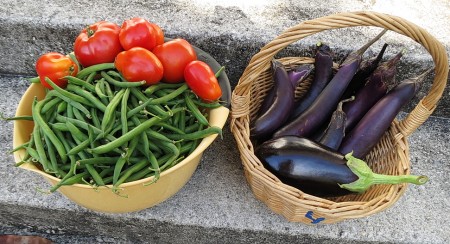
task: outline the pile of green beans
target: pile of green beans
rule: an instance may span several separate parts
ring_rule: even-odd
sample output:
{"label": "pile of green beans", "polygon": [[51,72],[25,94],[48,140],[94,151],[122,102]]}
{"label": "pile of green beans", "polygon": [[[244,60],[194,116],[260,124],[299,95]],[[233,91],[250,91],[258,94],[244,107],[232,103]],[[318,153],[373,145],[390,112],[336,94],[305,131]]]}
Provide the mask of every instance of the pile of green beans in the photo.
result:
{"label": "pile of green beans", "polygon": [[39,101],[35,98],[32,107],[32,118],[35,124],[30,140],[14,150],[26,148],[25,158],[18,165],[27,162],[33,162],[47,173],[61,179],[56,185],[52,186],[49,192],[55,192],[60,186],[82,183],[95,187],[111,185],[114,192],[118,193],[120,184],[154,176],[152,183],[158,180],[161,172],[174,166],[193,151],[198,145],[202,138],[212,134],[222,134],[221,128],[209,125],[207,109],[221,106],[220,102],[204,103],[183,83],[172,84],[164,83],[143,87],[143,82],[127,82],[115,69],[112,63],[91,66],[80,71],[76,77],[67,76],[68,84],[65,90],[57,86],[49,79],[45,80],[54,88],[46,93],[45,98]]}

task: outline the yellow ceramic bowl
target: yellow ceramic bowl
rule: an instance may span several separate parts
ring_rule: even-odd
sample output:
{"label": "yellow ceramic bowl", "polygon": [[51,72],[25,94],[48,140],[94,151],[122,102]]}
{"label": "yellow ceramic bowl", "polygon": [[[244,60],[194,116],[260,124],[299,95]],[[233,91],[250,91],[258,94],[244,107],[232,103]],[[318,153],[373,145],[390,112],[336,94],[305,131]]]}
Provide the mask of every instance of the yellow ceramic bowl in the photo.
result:
{"label": "yellow ceramic bowl", "polygon": [[[151,181],[154,177],[151,177],[119,185],[123,189],[120,193],[129,197],[125,198],[112,192],[111,186],[101,187],[94,189],[90,186],[82,184],[77,184],[69,186],[63,186],[58,189],[61,193],[74,202],[86,208],[101,212],[120,213],[136,211],[151,207],[171,197],[183,187],[191,177],[199,164],[202,154],[209,145],[213,142],[217,135],[210,135],[202,140],[198,147],[190,155],[173,167],[161,173],[160,178],[156,183],[145,186],[143,184]],[[15,116],[31,115],[31,108],[32,102],[35,96],[40,100],[45,97],[45,89],[39,84],[32,84],[27,90],[23,96],[19,104]],[[17,120],[14,124],[13,146],[16,147],[28,141],[34,125],[32,121]],[[229,113],[229,109],[224,107],[220,107],[210,111],[209,121],[211,125],[223,128]],[[25,163],[20,167],[38,173],[43,176],[53,185],[57,183],[59,179],[44,172],[31,163]],[[15,161],[20,162],[24,155],[25,150],[21,150],[14,153]]]}

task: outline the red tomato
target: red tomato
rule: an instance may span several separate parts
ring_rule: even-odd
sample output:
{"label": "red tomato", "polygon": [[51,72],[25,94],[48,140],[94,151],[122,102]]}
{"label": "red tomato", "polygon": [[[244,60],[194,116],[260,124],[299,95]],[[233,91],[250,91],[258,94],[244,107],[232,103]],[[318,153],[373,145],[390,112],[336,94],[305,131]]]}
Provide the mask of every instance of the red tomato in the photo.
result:
{"label": "red tomato", "polygon": [[162,79],[163,75],[163,66],[156,56],[150,51],[144,48],[139,47],[135,47],[125,51],[123,51],[117,55],[115,62],[115,66],[120,73],[121,73],[127,81],[133,82],[145,80],[147,86],[158,83]]}
{"label": "red tomato", "polygon": [[184,77],[183,73],[185,68],[188,63],[197,59],[197,56],[194,49],[186,40],[182,39],[174,39],[156,47],[151,51],[156,55],[163,65],[165,71],[164,74],[163,80],[168,83],[179,83],[183,81]]}
{"label": "red tomato", "polygon": [[67,86],[68,81],[62,77],[69,76],[75,76],[78,72],[78,67],[73,60],[66,56],[62,54],[55,52],[51,52],[43,55],[39,57],[36,63],[36,70],[39,77],[42,85],[50,89],[54,89],[45,81],[45,77],[47,77],[53,81],[57,86],[64,88]]}
{"label": "red tomato", "polygon": [[155,24],[151,23],[143,18],[136,17],[131,19],[124,21],[121,27],[119,35],[119,39],[122,46],[126,51],[134,47],[142,47],[151,50],[156,46],[164,42],[164,35],[160,27]]}
{"label": "red tomato", "polygon": [[83,29],[76,39],[74,45],[74,53],[77,59],[82,66],[86,67],[97,64],[114,62],[115,58],[119,52],[124,51],[119,40],[119,35],[120,27],[115,23],[104,21],[100,21],[89,26],[85,29]]}
{"label": "red tomato", "polygon": [[184,74],[185,80],[187,84],[194,93],[202,99],[208,102],[212,102],[215,101],[221,97],[222,93],[220,86],[216,77],[209,65],[201,61],[196,60],[189,63],[184,70]]}

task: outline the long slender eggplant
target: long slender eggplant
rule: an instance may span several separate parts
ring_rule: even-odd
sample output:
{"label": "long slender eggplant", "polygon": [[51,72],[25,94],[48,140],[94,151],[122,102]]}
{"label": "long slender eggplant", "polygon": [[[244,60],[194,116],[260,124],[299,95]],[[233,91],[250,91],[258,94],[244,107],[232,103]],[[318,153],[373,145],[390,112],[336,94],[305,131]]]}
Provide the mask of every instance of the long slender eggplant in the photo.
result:
{"label": "long slender eggplant", "polygon": [[341,65],[338,71],[329,83],[311,105],[310,107],[297,117],[286,125],[280,128],[274,135],[274,137],[289,135],[295,135],[305,137],[307,137],[313,134],[315,130],[321,127],[331,115],[341,98],[350,81],[356,72],[362,60],[362,55],[367,49],[371,45],[381,37],[386,31],[386,29],[358,50],[351,53]]}
{"label": "long slender eggplant", "polygon": [[344,93],[343,98],[347,98],[353,95],[358,91],[365,85],[366,81],[371,74],[375,71],[379,64],[382,59],[383,56],[388,45],[388,44],[385,43],[380,51],[377,56],[362,61],[360,66],[354,77],[353,77]]}
{"label": "long slender eggplant", "polygon": [[284,183],[297,188],[306,193],[321,197],[326,197],[339,196],[354,193],[361,193],[367,190],[371,186],[375,184],[388,184],[411,183],[420,185],[426,183],[428,179],[426,176],[400,175],[401,176],[384,175],[373,173],[364,161],[356,158],[350,153],[344,156],[308,139],[294,136],[285,136],[268,140],[259,146],[255,152],[255,154],[262,163],[266,169],[273,173],[280,180]]}
{"label": "long slender eggplant", "polygon": [[[315,66],[308,64],[303,64],[305,65],[300,65],[289,71],[288,72],[288,76],[294,87],[294,88],[298,86],[301,82],[305,80],[313,70]],[[276,93],[276,89],[271,89],[267,94],[264,99],[258,112],[259,116],[265,113],[273,103]]]}
{"label": "long slender eggplant", "polygon": [[288,76],[294,87],[296,87],[309,76],[314,69],[314,65],[310,64],[303,64],[297,66],[288,72]]}
{"label": "long slender eggplant", "polygon": [[323,43],[317,43],[317,48],[315,56],[314,67],[315,71],[314,78],[311,83],[309,88],[305,94],[295,103],[295,109],[291,115],[291,119],[296,117],[302,113],[310,106],[325,87],[330,81],[332,77],[333,56],[331,50],[329,46]]}
{"label": "long slender eggplant", "polygon": [[369,78],[365,86],[360,89],[356,94],[354,100],[343,105],[343,109],[347,117],[345,125],[345,131],[348,133],[358,122],[371,107],[382,97],[387,93],[388,87],[389,84],[393,83],[396,73],[396,67],[398,62],[403,55],[404,51],[402,51],[388,61],[381,64],[378,67],[372,74]]}
{"label": "long slender eggplant", "polygon": [[380,140],[404,105],[410,101],[420,89],[425,77],[434,69],[429,69],[417,77],[405,80],[400,83],[391,90],[376,103],[364,116],[344,139],[338,151],[344,154],[352,152],[355,157],[360,158],[364,158]]}
{"label": "long slender eggplant", "polygon": [[257,139],[267,138],[271,136],[273,132],[285,123],[289,117],[290,113],[295,101],[295,89],[292,83],[289,79],[287,72],[285,68],[279,61],[273,60],[272,63],[272,67],[274,83],[275,95],[273,102],[266,112],[256,119],[251,130],[251,136]]}
{"label": "long slender eggplant", "polygon": [[319,143],[330,148],[337,151],[345,135],[346,114],[343,110],[343,103],[354,101],[355,97],[353,96],[348,99],[345,99],[339,102],[337,109],[333,113],[330,121],[327,128],[319,141]]}

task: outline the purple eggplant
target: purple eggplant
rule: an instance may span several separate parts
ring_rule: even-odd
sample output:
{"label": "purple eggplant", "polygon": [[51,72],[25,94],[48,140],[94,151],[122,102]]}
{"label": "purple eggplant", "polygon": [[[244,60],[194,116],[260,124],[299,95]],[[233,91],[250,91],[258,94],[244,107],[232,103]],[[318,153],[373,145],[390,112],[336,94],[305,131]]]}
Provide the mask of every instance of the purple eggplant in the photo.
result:
{"label": "purple eggplant", "polygon": [[314,68],[315,67],[311,64],[301,64],[303,65],[299,65],[289,71],[288,72],[288,76],[294,87],[296,87],[310,75]]}
{"label": "purple eggplant", "polygon": [[351,53],[340,66],[339,70],[321,93],[314,101],[311,106],[297,117],[279,129],[274,135],[274,137],[289,135],[294,135],[304,137],[309,137],[329,119],[336,107],[349,83],[356,72],[362,60],[362,55],[367,49],[371,45],[381,37],[386,31],[386,29],[358,50]]}
{"label": "purple eggplant", "polygon": [[328,84],[332,77],[333,56],[329,46],[320,42],[317,45],[317,50],[316,50],[314,67],[315,71],[314,78],[311,83],[309,88],[305,94],[295,103],[295,110],[291,113],[291,118],[295,118],[306,110],[310,106],[325,87]]}
{"label": "purple eggplant", "polygon": [[396,73],[396,67],[398,62],[403,55],[404,51],[402,51],[388,61],[380,64],[378,68],[372,73],[364,87],[363,87],[356,93],[354,101],[349,102],[343,105],[343,109],[347,117],[345,127],[345,131],[348,133],[358,122],[371,107],[382,97],[387,93],[388,87],[389,84],[393,83]]}
{"label": "purple eggplant", "polygon": [[340,196],[352,193],[361,193],[367,190],[371,185],[378,184],[393,184],[404,183],[423,184],[429,179],[425,176],[402,175],[400,176],[382,175],[373,173],[364,161],[358,159],[350,154],[342,155],[308,139],[294,136],[285,136],[268,140],[262,144],[256,149],[255,154],[267,170],[271,172],[280,180],[284,183],[297,188],[304,192],[315,196],[326,197]]}
{"label": "purple eggplant", "polygon": [[319,141],[319,143],[330,148],[337,151],[345,135],[345,128],[346,118],[347,118],[346,114],[343,110],[343,103],[350,102],[354,100],[354,95],[348,99],[345,99],[339,102],[337,109],[333,113],[330,121],[324,133]]}
{"label": "purple eggplant", "polygon": [[388,45],[388,44],[385,43],[380,51],[377,56],[371,58],[367,60],[363,60],[358,70],[355,75],[350,82],[345,92],[344,93],[343,98],[347,98],[353,95],[358,91],[365,85],[366,81],[371,74],[375,71],[379,64],[382,59],[383,56]]}
{"label": "purple eggplant", "polygon": [[289,117],[292,108],[294,104],[295,98],[295,88],[292,83],[289,79],[287,72],[285,68],[279,61],[273,60],[272,63],[272,67],[274,84],[275,96],[271,105],[267,110],[267,111],[257,118],[251,129],[251,136],[257,139],[261,139],[266,138],[271,136],[273,132],[285,123]]}
{"label": "purple eggplant", "polygon": [[417,77],[405,80],[400,83],[391,90],[376,103],[364,116],[344,139],[338,151],[344,154],[352,152],[355,157],[364,158],[380,140],[404,105],[411,101],[420,88],[425,78],[433,69],[429,69]]}
{"label": "purple eggplant", "polygon": [[[314,68],[313,65],[307,64],[303,64],[305,65],[300,65],[289,71],[288,70],[288,75],[291,82],[295,89],[303,80],[307,78]],[[273,103],[275,97],[276,91],[276,89],[271,89],[267,94],[264,99],[258,112],[259,116],[263,114],[270,108]]]}

